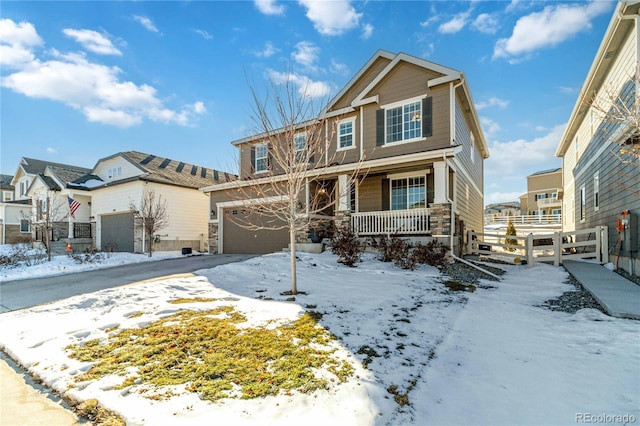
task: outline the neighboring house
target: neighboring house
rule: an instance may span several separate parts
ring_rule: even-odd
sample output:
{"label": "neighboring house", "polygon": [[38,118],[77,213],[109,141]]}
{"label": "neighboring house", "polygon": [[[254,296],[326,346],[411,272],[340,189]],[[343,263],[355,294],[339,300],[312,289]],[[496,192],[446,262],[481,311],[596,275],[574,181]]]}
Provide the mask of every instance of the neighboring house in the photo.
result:
{"label": "neighboring house", "polygon": [[[360,237],[395,233],[439,237],[448,244],[458,248],[465,229],[483,230],[483,163],[489,153],[464,74],[459,71],[402,53],[396,54],[381,50],[374,55],[329,104],[320,118],[327,119],[327,151],[323,157],[313,159],[322,166],[316,170],[323,184],[345,189],[327,212],[327,217],[338,226],[349,224]],[[283,249],[289,243],[288,230],[249,230],[239,227],[231,216],[244,213],[241,207],[260,200],[242,200],[232,193],[239,185],[247,187],[283,177],[281,173],[270,168],[269,154],[261,134],[231,142],[239,149],[241,182],[211,186],[201,189],[211,196],[209,248],[212,253],[264,253]],[[323,191],[322,185],[308,185],[307,192]],[[323,160],[334,156],[341,159],[337,165]],[[351,182],[351,172],[359,170],[362,176]],[[304,135],[306,123],[300,123],[299,132]],[[305,200],[301,200],[300,210],[304,211]],[[303,235],[299,241],[304,242],[307,236]]]}
{"label": "neighboring house", "polygon": [[551,215],[556,216],[559,222],[562,212],[562,196],[563,192],[562,181],[562,168],[556,168],[547,170],[539,171],[527,176],[527,193],[520,197],[521,210],[523,215],[531,215],[546,216]]}
{"label": "neighboring house", "polygon": [[29,225],[29,221],[22,217],[28,214],[30,200],[14,201],[15,197],[15,188],[11,183],[14,176],[1,174],[0,177],[0,244],[12,244],[22,242],[31,242],[31,229]]}
{"label": "neighboring house", "polygon": [[68,201],[60,192],[69,181],[87,173],[89,169],[71,165],[45,161],[23,157],[20,162],[10,184],[14,187],[13,201],[4,203],[2,210],[2,216],[7,219],[3,222],[3,241],[7,243],[39,241],[43,241],[43,236],[36,225],[41,219],[43,205],[42,200],[49,195],[56,205],[60,206],[57,217],[53,218],[52,222],[53,228],[50,237],[53,242],[69,236],[68,222],[66,218]]}
{"label": "neighboring house", "polygon": [[172,251],[187,247],[200,251],[206,250],[206,243],[209,202],[208,198],[199,188],[236,179],[234,175],[161,157],[134,151],[117,153],[99,160],[91,171],[66,185],[72,199],[91,205],[90,214],[77,219],[91,224],[95,246],[103,250],[131,252],[142,252],[147,250],[146,236],[140,226],[134,226],[135,217],[130,208],[132,202],[139,207],[145,190],[153,190],[156,196],[166,200],[169,225],[154,236],[154,251]]}
{"label": "neighboring house", "polygon": [[517,201],[511,201],[513,202],[508,202],[489,204],[485,207],[484,213],[485,215],[508,216],[514,216],[520,214],[520,203]]}
{"label": "neighboring house", "polygon": [[[616,126],[603,120],[594,108],[580,97],[576,103],[556,152],[563,159],[564,211],[563,230],[568,231],[592,228],[599,225],[607,225],[609,230],[609,246],[616,255],[622,247],[618,245],[623,234],[615,228],[622,212],[628,210],[633,218],[640,214],[640,172],[637,160],[626,164],[620,158],[622,144],[638,144],[637,130],[624,133]],[[636,79],[640,47],[638,43],[640,2],[619,2],[583,85],[581,94],[589,98],[594,95],[602,98],[607,90],[613,90],[623,98],[637,100]],[[640,269],[637,220],[632,220],[625,232],[622,259],[617,261],[620,267],[636,275]]]}

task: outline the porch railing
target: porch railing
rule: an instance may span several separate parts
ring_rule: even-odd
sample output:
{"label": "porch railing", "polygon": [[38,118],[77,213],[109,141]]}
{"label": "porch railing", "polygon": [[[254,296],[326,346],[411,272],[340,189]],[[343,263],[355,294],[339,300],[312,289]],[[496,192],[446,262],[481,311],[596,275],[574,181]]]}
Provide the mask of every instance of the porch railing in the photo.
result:
{"label": "porch railing", "polygon": [[485,215],[484,221],[485,225],[496,224],[502,224],[506,225],[511,220],[515,225],[522,224],[562,224],[562,214],[552,214],[550,215],[528,215],[506,216]]}
{"label": "porch railing", "polygon": [[351,225],[354,232],[359,236],[368,235],[391,234],[430,234],[429,221],[429,208],[420,209],[398,210],[355,213],[351,214]]}
{"label": "porch railing", "polygon": [[89,223],[73,223],[73,234],[74,238],[90,238],[92,237],[91,232],[91,224]]}

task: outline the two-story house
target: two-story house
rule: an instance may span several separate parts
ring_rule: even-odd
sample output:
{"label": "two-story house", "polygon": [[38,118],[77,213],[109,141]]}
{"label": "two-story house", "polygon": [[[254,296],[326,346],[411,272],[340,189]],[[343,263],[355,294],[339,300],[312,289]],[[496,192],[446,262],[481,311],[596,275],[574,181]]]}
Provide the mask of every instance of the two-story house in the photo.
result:
{"label": "two-story house", "polygon": [[562,168],[555,168],[546,170],[539,171],[527,176],[527,193],[520,197],[520,203],[523,215],[554,216],[547,219],[560,221],[562,210],[562,196],[563,192],[562,181]]}
{"label": "two-story house", "polygon": [[22,242],[30,242],[31,238],[30,232],[31,232],[29,221],[24,217],[23,212],[28,211],[30,200],[15,200],[15,187],[10,183],[14,180],[12,175],[0,174],[0,244],[12,244]]}
{"label": "two-story house", "polygon": [[[589,71],[556,152],[563,162],[563,183],[564,187],[563,212],[563,231],[587,229],[602,225],[609,226],[609,244],[619,266],[636,275],[640,269],[637,216],[640,212],[640,169],[637,157],[627,156],[639,142],[637,122],[638,107],[637,103],[640,51],[639,36],[640,2],[621,1],[617,6]],[[590,100],[596,98],[596,105],[608,99],[632,105],[635,126],[622,125],[601,114]],[[631,214],[627,225],[621,223],[627,211]]]}
{"label": "two-story house", "polygon": [[[489,153],[464,74],[459,71],[402,53],[396,54],[380,49],[333,99],[319,117],[324,122],[325,152],[311,159],[319,164],[308,177],[307,196],[300,200],[299,210],[303,212],[310,193],[332,187],[342,191],[329,191],[336,198],[325,214],[339,226],[346,223],[361,237],[396,233],[409,236],[430,236],[440,238],[448,245],[459,248],[464,229],[482,230],[483,224],[483,163]],[[289,242],[288,229],[275,230],[253,229],[239,225],[232,217],[243,213],[243,206],[262,202],[239,197],[243,186],[249,188],[271,181],[285,178],[270,160],[272,146],[266,143],[264,133],[231,142],[239,150],[240,181],[201,189],[210,196],[209,251],[220,253],[267,253],[285,248]],[[297,134],[293,136],[295,145],[304,148],[306,123],[300,123]]]}

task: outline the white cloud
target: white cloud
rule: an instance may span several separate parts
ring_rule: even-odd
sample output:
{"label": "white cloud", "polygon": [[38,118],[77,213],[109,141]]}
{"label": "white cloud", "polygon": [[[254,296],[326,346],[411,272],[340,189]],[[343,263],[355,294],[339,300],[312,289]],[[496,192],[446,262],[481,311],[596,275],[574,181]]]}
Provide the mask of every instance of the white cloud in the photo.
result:
{"label": "white cloud", "polygon": [[420,22],[420,26],[425,28],[429,26],[433,23],[437,22],[440,18],[439,16],[435,15],[434,15],[422,22]]}
{"label": "white cloud", "polygon": [[283,5],[277,4],[275,0],[255,0],[255,5],[258,10],[262,13],[268,15],[280,15],[284,14],[285,8]]}
{"label": "white cloud", "polygon": [[[51,58],[47,60],[36,58],[23,64],[14,72],[3,76],[2,86],[28,97],[46,99],[60,102],[82,112],[89,121],[123,127],[127,127],[141,123],[146,118],[151,120],[182,125],[188,125],[194,116],[205,112],[204,104],[200,102],[185,106],[180,110],[168,109],[157,96],[156,89],[146,84],[138,85],[132,82],[120,80],[121,70],[117,67],[112,67],[89,61],[81,53],[63,54],[52,48],[49,52]],[[30,37],[30,44],[37,44],[38,39]]]}
{"label": "white cloud", "polygon": [[345,76],[349,74],[350,72],[347,65],[345,64],[339,63],[334,59],[331,60],[331,65],[330,70],[332,73],[341,75]]}
{"label": "white cloud", "polygon": [[298,92],[300,96],[312,98],[318,98],[327,97],[331,91],[331,86],[325,82],[319,81],[312,81],[309,77],[293,73],[283,73],[269,69],[267,72],[267,76],[273,84],[282,85],[291,84],[298,88]]}
{"label": "white cloud", "polygon": [[445,34],[453,34],[458,32],[464,28],[468,21],[470,16],[470,12],[463,12],[456,15],[449,21],[442,24],[438,27],[438,32]]}
{"label": "white cloud", "polygon": [[558,88],[561,93],[568,94],[573,94],[577,92],[577,88],[573,87],[559,86]]}
{"label": "white cloud", "polygon": [[480,117],[480,120],[484,135],[486,140],[487,139],[494,137],[496,133],[498,133],[501,129],[498,123],[488,118],[484,117]]}
{"label": "white cloud", "polygon": [[23,22],[17,24],[13,21],[9,19],[0,19],[0,66],[4,68],[18,68],[33,61],[35,58],[33,51],[34,48],[43,44],[43,42],[36,32],[35,28],[31,23]]}
{"label": "white cloud", "polygon": [[478,102],[475,106],[477,110],[481,110],[488,107],[494,107],[505,108],[509,105],[509,101],[503,100],[499,98],[495,97],[490,97],[489,99],[483,102]]}
{"label": "white cloud", "polygon": [[362,13],[357,13],[351,4],[349,0],[322,1],[314,0],[299,0],[299,4],[305,7],[307,11],[306,15],[309,20],[313,22],[315,28],[321,35],[332,36],[339,35],[349,30],[357,27],[362,16]]}
{"label": "white cloud", "polygon": [[586,3],[550,5],[545,7],[542,11],[529,14],[518,19],[514,27],[512,34],[509,38],[498,39],[494,48],[493,58],[511,58],[515,56],[530,54],[542,48],[554,46],[570,38],[580,32],[588,30],[592,27],[591,19],[609,10],[613,3],[605,1],[593,1]]}
{"label": "white cloud", "polygon": [[551,128],[547,134],[529,141],[521,139],[505,142],[494,142],[490,144],[489,148],[491,156],[485,163],[485,171],[488,177],[492,177],[500,176],[505,178],[518,173],[522,174],[524,170],[530,170],[534,171],[540,168],[548,167],[550,163],[560,161],[555,156],[555,152],[565,128],[565,123]]}
{"label": "white cloud", "polygon": [[47,149],[46,147],[46,152],[52,154],[54,154],[58,152],[57,149],[56,149],[52,147],[48,147]]}
{"label": "white cloud", "polygon": [[472,24],[473,28],[480,32],[488,34],[494,34],[497,30],[499,26],[499,23],[498,19],[490,14],[482,13],[476,17]]}
{"label": "white cloud", "polygon": [[213,38],[213,36],[205,30],[197,29],[193,29],[194,32],[202,37],[207,40],[209,40]]}
{"label": "white cloud", "polygon": [[133,19],[140,23],[141,25],[149,31],[154,32],[159,32],[158,28],[156,27],[151,19],[145,16],[135,15],[134,14]]}
{"label": "white cloud", "polygon": [[193,103],[193,111],[198,114],[203,114],[207,111],[205,105],[204,107],[204,103],[200,101]]}
{"label": "white cloud", "polygon": [[308,68],[314,68],[314,64],[319,59],[320,48],[316,46],[311,42],[307,41],[301,41],[295,45],[295,50],[292,54],[293,59],[298,63]]}
{"label": "white cloud", "polygon": [[121,56],[122,54],[111,42],[108,38],[97,32],[92,30],[84,29],[79,30],[67,28],[68,29],[63,29],[63,33],[68,37],[73,39],[86,49],[95,53],[106,55],[116,55]]}
{"label": "white cloud", "polygon": [[[485,205],[506,202],[515,201],[519,201],[519,197],[525,193],[527,189],[523,189],[523,191],[503,192],[489,192],[485,193],[484,201]],[[523,184],[526,186],[526,179]]]}
{"label": "white cloud", "polygon": [[263,50],[254,52],[253,53],[255,56],[260,57],[269,58],[281,50],[277,48],[269,41],[265,43],[265,46]]}
{"label": "white cloud", "polygon": [[364,24],[362,28],[362,33],[361,38],[365,40],[369,39],[372,36],[374,28],[372,24],[366,23],[368,24]]}

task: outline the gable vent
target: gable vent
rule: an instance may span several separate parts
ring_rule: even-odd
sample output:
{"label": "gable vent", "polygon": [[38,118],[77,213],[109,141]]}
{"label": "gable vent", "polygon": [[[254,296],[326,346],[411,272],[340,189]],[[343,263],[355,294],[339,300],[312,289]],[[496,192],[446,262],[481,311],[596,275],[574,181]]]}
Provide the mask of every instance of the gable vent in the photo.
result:
{"label": "gable vent", "polygon": [[185,165],[185,163],[184,162],[180,162],[177,167],[176,170],[177,173],[181,173]]}
{"label": "gable vent", "polygon": [[207,171],[206,173],[206,168],[202,167],[201,170],[201,178],[206,178],[206,177]]}
{"label": "gable vent", "polygon": [[196,175],[197,171],[197,166],[193,165],[191,169],[191,170],[190,174],[194,176]]}
{"label": "gable vent", "polygon": [[168,159],[163,160],[161,164],[159,166],[160,169],[163,169],[167,167],[171,161],[171,159],[170,159],[166,158]]}
{"label": "gable vent", "polygon": [[151,162],[155,157],[155,155],[148,155],[147,157],[140,162],[140,164],[145,165]]}

